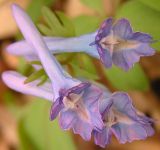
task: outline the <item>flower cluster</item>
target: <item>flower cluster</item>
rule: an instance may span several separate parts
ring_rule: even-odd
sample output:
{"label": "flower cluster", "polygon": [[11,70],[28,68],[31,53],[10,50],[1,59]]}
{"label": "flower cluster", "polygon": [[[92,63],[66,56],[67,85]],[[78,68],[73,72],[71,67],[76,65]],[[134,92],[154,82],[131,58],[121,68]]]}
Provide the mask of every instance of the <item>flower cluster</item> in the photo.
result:
{"label": "flower cluster", "polygon": [[95,84],[86,81],[82,81],[75,79],[68,75],[53,55],[51,53],[74,52],[83,51],[92,56],[100,59],[104,63],[106,67],[111,67],[112,62],[123,69],[128,70],[133,64],[139,60],[140,56],[145,56],[154,54],[154,50],[148,46],[152,39],[148,34],[137,32],[134,34],[129,23],[126,19],[122,19],[114,23],[112,18],[107,19],[102,25],[98,32],[78,37],[70,38],[42,37],[29,17],[20,7],[14,4],[12,7],[13,15],[19,28],[24,36],[25,40],[11,44],[7,49],[10,53],[17,55],[23,55],[28,59],[35,58],[39,59],[43,67],[49,78],[49,80],[44,85],[38,86],[37,85],[38,80],[27,84],[24,84],[25,77],[14,71],[7,71],[2,74],[3,81],[11,88],[22,93],[41,97],[53,102],[50,113],[50,119],[53,120],[58,116],[60,127],[65,130],[72,129],[75,134],[79,134],[84,140],[90,140],[92,135],[94,136],[95,144],[104,147],[110,142],[112,134],[122,143],[130,142],[136,140],[144,139],[154,134],[154,131],[152,127],[153,120],[141,114],[133,107],[131,99],[127,93],[121,92],[115,92],[111,94],[107,89],[102,88]]}

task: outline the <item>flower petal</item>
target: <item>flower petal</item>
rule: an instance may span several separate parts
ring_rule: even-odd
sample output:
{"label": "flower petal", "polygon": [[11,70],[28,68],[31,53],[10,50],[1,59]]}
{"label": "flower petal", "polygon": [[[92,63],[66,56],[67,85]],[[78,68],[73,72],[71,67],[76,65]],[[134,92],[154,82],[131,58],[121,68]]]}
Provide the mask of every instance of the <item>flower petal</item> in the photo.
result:
{"label": "flower petal", "polygon": [[79,134],[83,139],[88,141],[88,139],[89,141],[91,137],[91,133],[93,129],[93,126],[89,123],[84,121],[79,117],[77,113],[72,110],[67,109],[69,110],[67,110],[63,109],[65,110],[61,111],[59,118],[59,122],[61,127],[63,128],[61,129],[67,130],[72,128],[74,133],[77,134]]}
{"label": "flower petal", "polygon": [[27,84],[24,84],[24,82],[26,79],[27,78],[23,76],[16,72],[12,71],[7,71],[2,74],[2,78],[6,85],[12,89],[18,92],[25,94],[27,94],[40,97],[43,98],[44,98],[50,101],[53,101],[53,97],[54,97],[52,89],[51,83],[45,83],[45,85],[39,86],[36,85],[40,82],[38,80]]}
{"label": "flower petal", "polygon": [[112,127],[113,132],[116,137],[119,141],[121,143],[131,142],[135,140],[139,140],[147,138],[147,136],[148,136],[145,128],[139,123],[135,123],[137,122],[134,123],[129,125],[121,123],[118,123]]}
{"label": "flower petal", "polygon": [[104,49],[99,45],[98,47],[97,45],[98,52],[101,60],[104,65],[108,68],[112,67],[112,57],[110,51],[108,49]]}
{"label": "flower petal", "polygon": [[101,39],[109,34],[112,27],[113,22],[113,18],[109,18],[105,20],[102,24],[99,30],[98,29],[98,33],[95,40],[96,41],[102,40]]}
{"label": "flower petal", "polygon": [[126,61],[123,51],[114,51],[112,57],[113,63],[121,68],[122,68],[127,71],[128,70],[130,70],[128,69],[132,67],[132,66],[126,62]]}
{"label": "flower petal", "polygon": [[124,92],[116,92],[112,94],[111,99],[113,100],[113,104],[116,109],[120,112],[124,114],[125,114],[133,119],[136,119],[137,117],[136,111],[132,104],[132,101],[128,94]]}
{"label": "flower petal", "polygon": [[127,71],[128,70],[133,67],[134,63],[139,62],[141,56],[151,56],[155,54],[155,50],[148,45],[148,43],[142,43],[138,44],[135,48],[127,49],[121,49],[113,51],[113,57],[112,55],[113,63],[116,65],[122,68]]}
{"label": "flower petal", "polygon": [[61,112],[59,118],[59,123],[62,129],[65,130],[71,129],[74,123],[75,124],[77,121],[77,114],[73,111],[69,109],[70,110],[62,111]]}
{"label": "flower petal", "polygon": [[95,144],[100,146],[104,148],[107,147],[105,146],[109,144],[111,140],[112,132],[110,128],[105,128],[101,131],[103,132],[99,132],[95,131],[93,132]]}
{"label": "flower petal", "polygon": [[64,105],[62,101],[61,102],[61,98],[58,99],[52,104],[50,114],[50,120],[54,120],[59,114],[60,112],[64,107]]}
{"label": "flower petal", "polygon": [[77,94],[79,94],[84,91],[92,85],[88,82],[83,82],[79,84],[78,85],[71,88],[67,91],[67,96],[72,93]]}
{"label": "flower petal", "polygon": [[84,104],[87,108],[90,113],[90,117],[93,125],[94,125],[95,129],[100,130],[103,128],[103,122],[100,114],[99,105],[100,100],[102,95],[102,91],[100,89],[93,85],[90,86],[90,87],[86,89],[83,95],[83,99],[82,97]]}
{"label": "flower petal", "polygon": [[150,47],[148,43],[141,43],[143,44],[139,44],[141,45],[134,50],[132,50],[140,56],[138,57],[143,56],[151,56],[155,54],[155,50],[154,49]]}
{"label": "flower petal", "polygon": [[132,32],[133,32],[130,24],[128,20],[126,19],[121,19],[117,21],[113,27],[113,29],[114,35],[123,39],[127,39],[131,37],[132,36]]}
{"label": "flower petal", "polygon": [[133,33],[131,38],[129,39],[132,40],[133,40],[141,42],[148,43],[152,42],[152,38],[153,40],[152,36],[151,36],[148,34],[140,32],[136,32],[134,33]]}
{"label": "flower petal", "polygon": [[77,122],[75,124],[71,124],[73,125],[72,129],[73,127],[73,132],[76,134],[80,134],[83,139],[87,141],[89,141],[91,138],[91,133],[93,129],[93,126],[89,123],[84,121],[79,118],[77,118]]}

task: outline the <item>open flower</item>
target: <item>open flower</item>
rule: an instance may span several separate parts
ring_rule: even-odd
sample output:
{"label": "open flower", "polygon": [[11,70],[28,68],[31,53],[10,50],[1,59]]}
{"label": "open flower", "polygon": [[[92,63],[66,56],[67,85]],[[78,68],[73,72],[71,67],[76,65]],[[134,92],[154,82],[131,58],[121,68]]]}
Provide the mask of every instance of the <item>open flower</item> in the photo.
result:
{"label": "open flower", "polygon": [[[101,97],[102,92],[98,87],[94,86],[87,82],[82,82],[71,77],[65,74],[65,72],[54,56],[52,56],[41,36],[29,17],[19,6],[13,5],[12,7],[13,11],[13,15],[18,25],[28,44],[35,49],[44,69],[48,76],[51,81],[51,86],[53,90],[54,96],[54,103],[51,108],[51,121],[58,115],[60,124],[63,129],[68,129],[73,128],[74,132],[81,135],[85,140],[89,140],[91,137],[91,133],[93,129],[98,130],[102,129],[103,124],[99,110],[99,100]],[[27,86],[24,86],[24,89],[19,89],[24,85],[19,81],[23,81],[16,77],[21,75],[11,72],[5,72],[3,75],[3,79],[6,84],[11,88],[15,87],[17,91],[24,92],[22,93],[29,92],[34,96],[33,90],[34,88],[36,93],[39,91],[34,84],[32,90],[29,90]],[[9,77],[15,78],[17,80],[10,81]],[[18,85],[22,85],[19,88]]]}
{"label": "open flower", "polygon": [[100,29],[99,29],[94,42],[89,45],[96,45],[100,58],[104,65],[108,68],[112,67],[112,63],[124,69],[124,70],[128,70],[133,66],[135,62],[138,62],[141,56],[150,56],[154,54],[155,53],[154,49],[149,46],[149,44],[153,41],[151,36],[147,34],[139,32],[133,32],[132,28],[128,20],[126,19],[121,19],[117,21],[114,23],[112,18],[108,18],[110,19],[105,20]]}
{"label": "open flower", "polygon": [[74,133],[79,133],[85,140],[89,140],[91,135],[92,129],[94,128],[96,129],[97,127],[102,129],[103,125],[101,121],[101,117],[98,112],[99,112],[99,108],[98,101],[101,94],[98,88],[86,82],[87,83],[82,83],[68,90],[61,90],[60,92],[60,96],[53,105],[51,111],[51,120],[55,119],[56,115],[60,114],[59,115],[59,120],[61,128],[65,130],[72,128],[73,128]]}
{"label": "open flower", "polygon": [[113,133],[119,141],[121,143],[131,142],[134,140],[139,140],[147,138],[148,136],[152,136],[154,133],[154,131],[151,125],[153,122],[151,119],[143,115],[139,115],[134,107],[133,108],[132,102],[130,98],[127,93],[121,92],[115,92],[109,97],[103,99],[100,106],[100,109],[104,123],[104,127],[102,131],[103,132],[100,132],[94,131],[94,136],[95,142],[96,144],[102,146],[100,147],[105,147],[110,141]]}
{"label": "open flower", "polygon": [[[143,33],[139,32],[133,32],[133,31],[129,22],[127,19],[121,19],[117,21],[114,23],[112,18],[106,19],[98,31],[77,37],[66,38],[54,37],[43,37],[44,40],[47,46],[50,50],[52,53],[73,52],[84,52],[92,56],[93,57],[100,59],[104,65],[108,68],[109,68],[114,64],[124,69],[125,70],[129,70],[134,64],[134,63],[138,62],[141,56],[150,56],[154,54],[155,53],[154,49],[149,46],[153,41],[151,36],[148,34]],[[9,52],[15,55],[22,55],[24,56],[37,55],[32,46],[25,41],[20,41],[10,45],[7,49],[8,51]],[[18,52],[17,49],[21,49]]]}

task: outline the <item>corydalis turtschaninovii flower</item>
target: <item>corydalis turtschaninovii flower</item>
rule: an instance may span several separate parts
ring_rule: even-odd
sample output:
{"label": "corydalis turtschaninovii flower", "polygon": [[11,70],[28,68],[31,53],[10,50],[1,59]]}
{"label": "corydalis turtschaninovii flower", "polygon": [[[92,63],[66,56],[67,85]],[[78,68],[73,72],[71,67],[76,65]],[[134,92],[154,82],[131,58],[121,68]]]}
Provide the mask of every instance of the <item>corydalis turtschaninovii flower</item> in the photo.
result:
{"label": "corydalis turtschaninovii flower", "polygon": [[141,56],[150,56],[154,54],[156,52],[148,45],[153,41],[151,36],[147,34],[139,32],[133,32],[132,28],[128,20],[126,19],[121,19],[117,21],[114,23],[112,18],[108,18],[110,19],[105,20],[98,32],[95,38],[95,42],[94,42],[89,45],[96,45],[100,58],[104,65],[108,68],[112,66],[112,63],[126,70],[130,69],[134,64],[136,62],[138,62]]}
{"label": "corydalis turtschaninovii flower", "polygon": [[149,118],[138,114],[132,104],[132,102],[130,98],[127,93],[121,92],[115,92],[110,96],[106,99],[105,97],[101,103],[100,108],[100,109],[104,123],[104,127],[102,131],[103,132],[100,132],[94,131],[94,136],[95,142],[96,144],[102,146],[100,147],[105,147],[110,141],[113,133],[119,141],[121,143],[132,142],[133,140],[137,140],[144,139],[154,134],[154,131],[151,125],[154,122]]}
{"label": "corydalis turtschaninovii flower", "polygon": [[[26,13],[17,5],[13,5],[12,8],[14,17],[20,29],[28,44],[32,46],[35,50],[41,62],[43,67],[45,70],[51,81],[54,95],[54,99],[55,101],[51,109],[51,120],[55,119],[56,116],[59,115],[59,120],[60,124],[63,129],[68,129],[72,128],[74,132],[81,135],[85,140],[89,140],[91,137],[91,133],[93,129],[98,130],[102,129],[103,124],[99,110],[99,100],[102,94],[101,90],[97,87],[87,82],[82,82],[71,77],[65,75],[63,68],[60,65],[55,58],[49,51],[46,45],[38,31],[33,23]],[[13,88],[12,84],[16,84],[16,80],[12,81],[7,77],[17,78],[17,75],[12,72],[8,72],[3,74],[3,78],[6,84]],[[19,88],[19,91],[23,92],[23,90]],[[18,88],[16,85],[16,89],[18,92]],[[25,85],[25,92],[27,89]],[[37,91],[36,87],[33,88]]]}
{"label": "corydalis turtschaninovii flower", "polygon": [[[134,63],[138,62],[141,56],[150,56],[154,54],[155,53],[154,49],[153,49],[149,46],[153,41],[151,36],[147,34],[139,32],[133,32],[133,31],[129,22],[127,19],[121,19],[114,23],[112,18],[108,18],[110,19],[105,20],[100,29],[96,32],[80,36],[80,37],[65,38],[55,37],[44,37],[44,40],[46,44],[51,51],[52,53],[71,52],[84,52],[96,58],[100,59],[107,68],[111,67],[112,63],[126,70],[130,69],[134,64]],[[25,56],[36,55],[32,46],[28,44],[24,41],[20,41],[10,45],[7,49],[9,52],[15,55],[21,55]],[[22,49],[18,52],[17,49]]]}
{"label": "corydalis turtschaninovii flower", "polygon": [[[102,90],[88,82],[82,82],[74,79],[69,76],[66,76],[64,70],[56,60],[54,56],[52,56],[40,35],[31,21],[29,17],[25,14],[23,10],[16,5],[13,5],[13,13],[17,23],[23,34],[26,40],[28,45],[34,49],[51,81],[46,83],[42,86],[38,87],[36,86],[39,81],[35,81],[27,84],[22,84],[26,78],[16,72],[11,71],[7,71],[3,73],[2,77],[4,81],[9,87],[25,94],[30,94],[36,96],[42,97],[51,101],[54,99],[55,101],[52,106],[51,113],[51,120],[55,118],[58,114],[60,126],[65,130],[72,128],[74,132],[79,134],[86,140],[90,139],[92,130],[94,130],[95,143],[103,147],[109,142],[112,133],[114,133],[121,143],[130,142],[137,139],[143,139],[153,134],[153,129],[151,128],[151,124],[152,120],[146,117],[137,114],[136,111],[132,105],[130,99],[127,94],[120,92],[115,93],[110,95],[107,90],[103,91],[103,98],[100,99]],[[101,114],[98,112],[100,108]]]}
{"label": "corydalis turtschaninovii flower", "polygon": [[[135,108],[132,105],[131,100],[126,93],[121,92],[117,92],[110,94],[108,90],[102,88],[103,90],[103,96],[100,102],[100,109],[104,123],[102,130],[94,131],[93,132],[96,144],[104,148],[110,141],[113,133],[121,143],[131,142],[135,140],[145,139],[147,136],[151,136],[154,132],[152,126],[151,128],[152,121],[150,118],[143,116],[140,112],[137,113]],[[8,86],[13,89],[25,94],[29,94],[47,99],[47,100],[52,101],[53,99],[53,92],[51,88],[52,86],[51,82],[44,83],[45,85],[37,87],[37,81],[27,84],[23,84],[23,82],[26,78],[19,74],[13,71],[7,71],[3,73],[3,79]],[[81,89],[86,88],[91,85],[87,83],[83,83],[79,88],[73,88],[67,91],[61,91],[61,96],[57,102],[53,105],[54,109],[54,116],[56,116],[56,111],[58,106],[64,109],[60,114],[60,124],[62,128],[66,130],[70,128],[72,124],[74,124],[74,131],[80,130],[80,128],[83,122],[76,117],[76,113],[70,109],[64,110],[67,108],[73,108],[74,104],[64,100],[64,104],[62,101],[62,97],[65,97],[65,99],[68,97],[76,97],[75,102],[79,102],[76,100],[81,97],[77,97],[77,93],[81,93]],[[81,108],[85,109],[81,103],[75,103],[77,109]],[[88,103],[87,106],[91,106],[93,98],[90,97],[91,101],[85,101]],[[86,124],[85,130],[88,130],[88,125]],[[87,119],[87,115],[83,115],[83,117]],[[64,105],[67,107],[65,109]],[[82,111],[82,113],[86,111]],[[72,119],[72,123],[71,125],[71,121]],[[15,82],[12,81],[17,81]],[[96,114],[91,114],[94,115]]]}

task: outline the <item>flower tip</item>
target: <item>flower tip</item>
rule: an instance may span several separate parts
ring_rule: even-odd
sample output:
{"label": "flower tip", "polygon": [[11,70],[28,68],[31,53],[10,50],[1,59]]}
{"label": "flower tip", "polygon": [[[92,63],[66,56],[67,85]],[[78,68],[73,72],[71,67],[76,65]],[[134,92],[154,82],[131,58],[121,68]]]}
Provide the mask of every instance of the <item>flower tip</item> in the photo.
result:
{"label": "flower tip", "polygon": [[24,15],[24,10],[17,4],[12,4],[12,7],[11,5],[13,15],[17,23],[19,19],[20,23],[22,20],[19,18],[22,18],[20,17]]}
{"label": "flower tip", "polygon": [[6,71],[2,73],[1,77],[4,83],[8,86],[14,81],[14,73],[16,72],[10,71]]}
{"label": "flower tip", "polygon": [[13,52],[17,49],[14,48],[14,44],[11,44],[6,47],[6,51],[11,54],[15,54]]}
{"label": "flower tip", "polygon": [[6,79],[10,78],[9,77],[8,75],[10,74],[8,72],[10,71],[6,71],[4,72],[3,72],[1,76],[2,80],[6,83]]}
{"label": "flower tip", "polygon": [[11,7],[14,12],[19,9],[20,10],[21,9],[19,5],[15,3],[14,2],[11,6]]}

